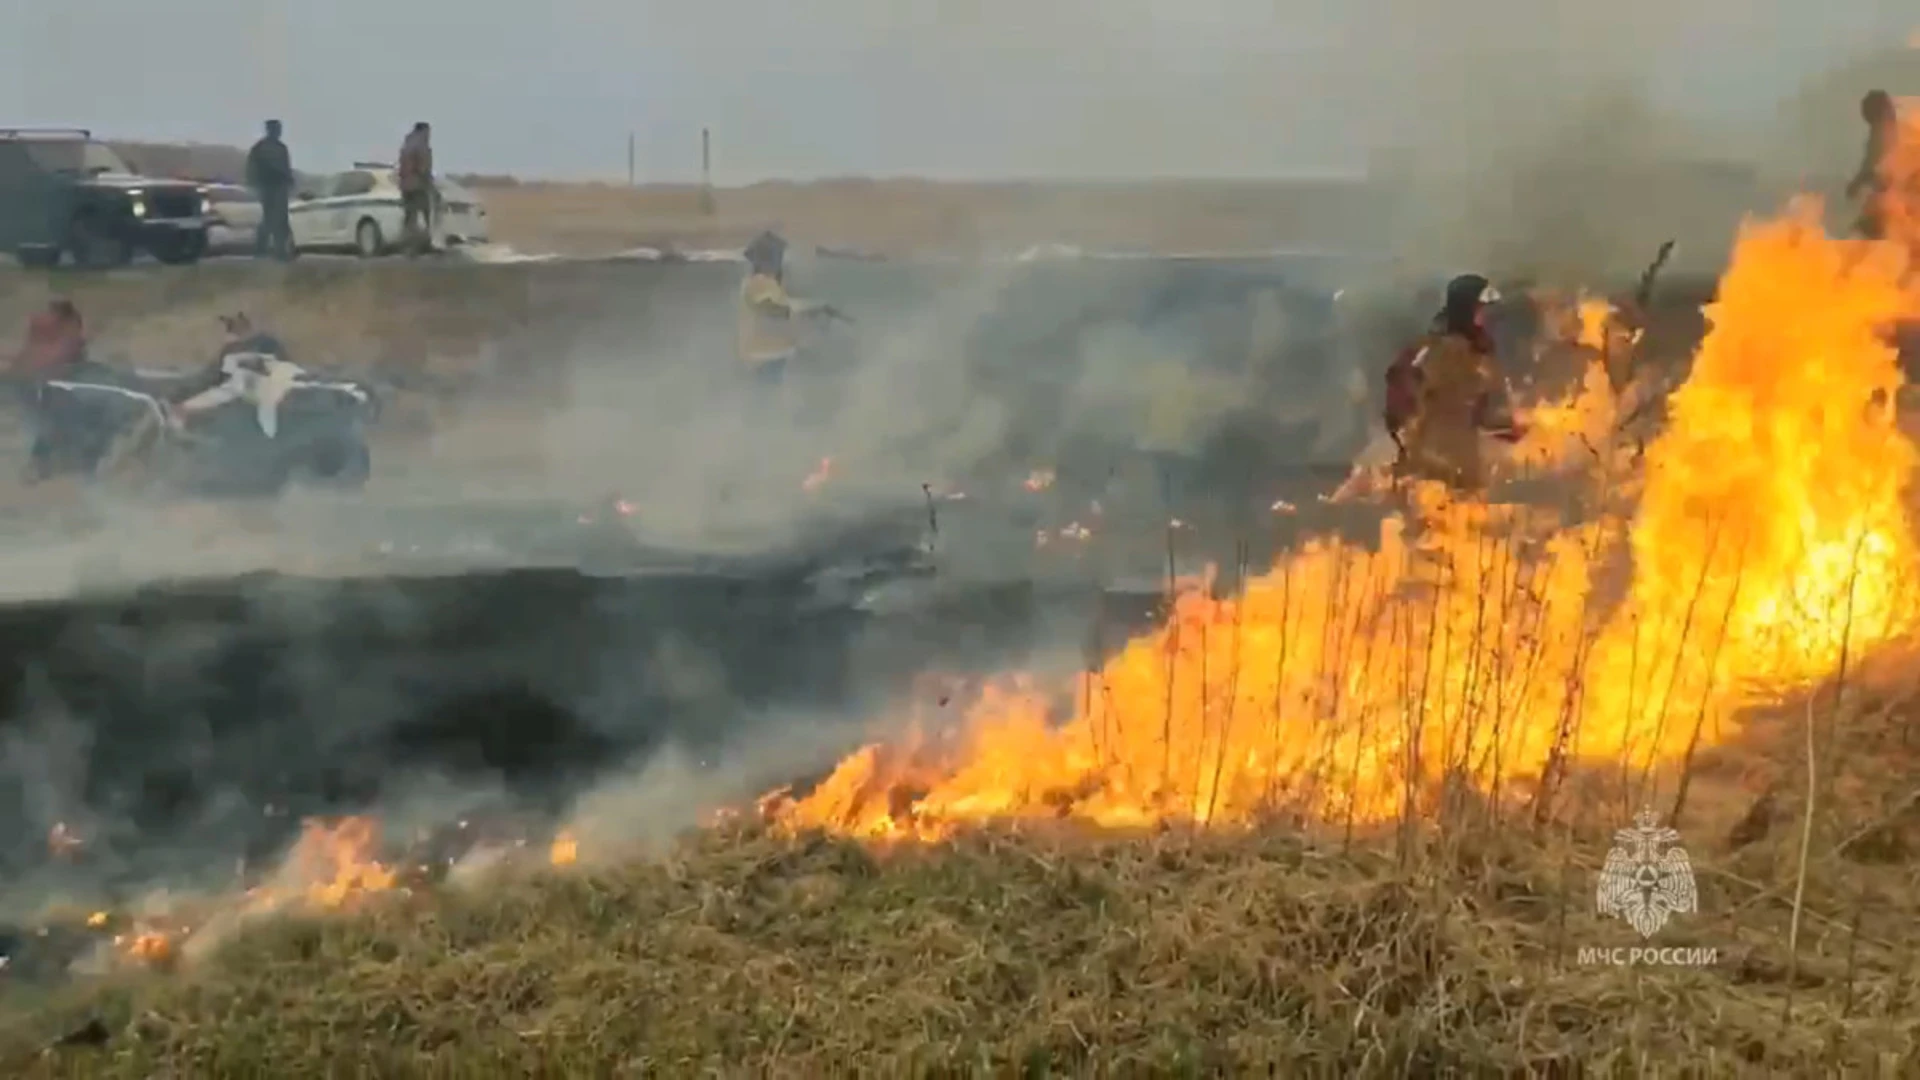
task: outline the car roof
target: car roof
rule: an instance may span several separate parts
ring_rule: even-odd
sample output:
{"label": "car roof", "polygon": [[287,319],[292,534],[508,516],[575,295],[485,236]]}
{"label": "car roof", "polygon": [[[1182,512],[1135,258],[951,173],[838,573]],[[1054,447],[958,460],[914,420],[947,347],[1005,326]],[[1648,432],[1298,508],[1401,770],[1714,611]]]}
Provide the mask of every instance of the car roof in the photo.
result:
{"label": "car roof", "polygon": [[92,133],[88,129],[76,128],[41,127],[27,128],[0,128],[0,138],[22,141],[93,141]]}
{"label": "car roof", "polygon": [[397,178],[393,170],[378,166],[368,167],[357,165],[352,168],[314,175],[312,180],[330,187],[340,181],[343,177],[362,174],[372,176],[375,189],[393,189],[398,187]]}

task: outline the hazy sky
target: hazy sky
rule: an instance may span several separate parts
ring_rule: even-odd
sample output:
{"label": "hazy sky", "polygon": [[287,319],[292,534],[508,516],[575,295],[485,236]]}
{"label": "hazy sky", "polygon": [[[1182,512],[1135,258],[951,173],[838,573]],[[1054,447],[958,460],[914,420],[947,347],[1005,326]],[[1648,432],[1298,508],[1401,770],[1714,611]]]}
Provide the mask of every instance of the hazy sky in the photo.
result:
{"label": "hazy sky", "polygon": [[431,119],[443,169],[563,177],[624,176],[628,130],[636,134],[641,178],[670,181],[697,176],[699,128],[714,128],[716,179],[727,184],[776,175],[1081,176],[1246,176],[1359,167],[1367,148],[1410,137],[1442,138],[1472,110],[1472,127],[1499,129],[1505,112],[1538,123],[1587,80],[1614,80],[1725,128],[1760,125],[1804,77],[1874,43],[1905,39],[1920,19],[1908,0],[936,0],[0,0],[0,115],[22,122],[85,125],[110,136],[246,143],[267,113],[284,118],[299,166],[319,170],[365,156],[391,157],[408,123]]}

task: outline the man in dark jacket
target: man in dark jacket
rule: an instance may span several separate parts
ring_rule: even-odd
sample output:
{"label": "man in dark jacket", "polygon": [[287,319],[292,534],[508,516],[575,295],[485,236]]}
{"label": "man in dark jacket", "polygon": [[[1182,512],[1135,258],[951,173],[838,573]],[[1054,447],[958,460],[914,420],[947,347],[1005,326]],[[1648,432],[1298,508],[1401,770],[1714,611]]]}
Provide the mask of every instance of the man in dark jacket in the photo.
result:
{"label": "man in dark jacket", "polygon": [[270,253],[283,261],[292,258],[293,248],[289,217],[289,199],[295,180],[288,149],[281,137],[282,127],[279,120],[270,119],[265,122],[265,134],[249,151],[246,164],[247,184],[253,189],[261,205],[261,218],[255,237],[255,256],[263,257]]}

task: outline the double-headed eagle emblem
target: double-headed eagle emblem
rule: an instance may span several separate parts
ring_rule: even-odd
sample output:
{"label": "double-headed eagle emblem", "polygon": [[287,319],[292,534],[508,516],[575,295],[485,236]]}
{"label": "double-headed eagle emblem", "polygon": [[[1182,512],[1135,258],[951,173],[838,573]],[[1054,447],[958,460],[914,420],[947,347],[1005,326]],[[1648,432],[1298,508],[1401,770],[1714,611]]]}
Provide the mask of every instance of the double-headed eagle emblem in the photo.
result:
{"label": "double-headed eagle emblem", "polygon": [[1609,853],[1598,878],[1597,908],[1600,915],[1624,919],[1645,938],[1652,938],[1675,913],[1695,913],[1698,909],[1697,887],[1688,854],[1674,843],[1680,839],[1677,831],[1660,824],[1657,815],[1646,809],[1635,817],[1636,826],[1615,832],[1617,844]]}

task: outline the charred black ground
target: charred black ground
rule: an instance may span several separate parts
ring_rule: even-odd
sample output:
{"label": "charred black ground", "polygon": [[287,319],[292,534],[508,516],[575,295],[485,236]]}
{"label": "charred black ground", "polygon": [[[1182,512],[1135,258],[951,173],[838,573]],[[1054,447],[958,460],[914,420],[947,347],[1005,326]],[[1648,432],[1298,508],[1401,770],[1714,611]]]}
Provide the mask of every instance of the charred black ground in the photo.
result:
{"label": "charred black ground", "polygon": [[[644,549],[618,527],[543,537],[528,560],[552,568],[467,573],[425,563],[381,577],[306,579],[269,574],[0,608],[0,879],[15,880],[49,860],[48,832],[59,824],[78,833],[95,873],[126,879],[275,848],[303,815],[360,811],[428,777],[462,789],[488,787],[520,811],[550,813],[607,769],[634,767],[669,742],[699,757],[778,715],[852,713],[922,672],[1021,667],[1035,642],[1079,644],[1091,664],[1157,615],[1171,556],[1183,575],[1212,562],[1229,589],[1242,565],[1258,569],[1301,532],[1337,530],[1364,541],[1377,530],[1380,508],[1318,506],[1345,473],[1344,459],[1313,457],[1300,431],[1240,422],[1217,433],[1169,530],[1167,508],[1136,488],[1116,499],[1107,487],[1128,453],[1101,429],[1062,427],[1062,404],[1083,330],[1125,323],[1189,343],[1198,363],[1234,364],[1248,352],[1243,313],[1254,295],[1280,290],[1298,325],[1285,376],[1319,394],[1337,366],[1384,344],[1401,321],[1343,317],[1326,299],[1325,266],[1139,263],[1072,271],[1039,267],[1001,286],[963,349],[979,391],[1019,404],[1007,445],[964,478],[974,497],[931,505],[907,489],[893,510],[826,525],[786,550],[735,559]],[[1651,317],[1655,353],[1681,355],[1698,330],[1699,283],[1678,283]],[[941,283],[859,265],[821,286],[898,304]],[[618,269],[584,267],[525,282],[549,298],[605,297]],[[1035,551],[1035,534],[1077,522],[1104,499],[1096,538]],[[654,267],[646,281],[705,303],[726,292]],[[1020,480],[1036,461],[1058,466],[1054,486],[1039,496],[1020,493]],[[586,322],[571,347],[626,326],[604,319]],[[662,341],[686,320],[664,319],[645,333]],[[1531,330],[1515,323],[1518,357]]]}

